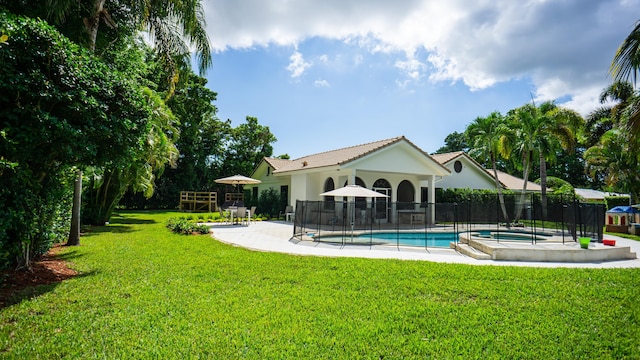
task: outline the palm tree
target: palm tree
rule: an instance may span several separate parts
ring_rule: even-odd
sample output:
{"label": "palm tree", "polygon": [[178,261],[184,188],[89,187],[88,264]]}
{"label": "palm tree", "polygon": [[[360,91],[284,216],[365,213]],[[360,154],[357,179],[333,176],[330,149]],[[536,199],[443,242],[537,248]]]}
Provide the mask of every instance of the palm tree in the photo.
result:
{"label": "palm tree", "polygon": [[632,78],[635,85],[637,74],[640,69],[640,21],[638,21],[633,29],[617,50],[610,67],[610,73],[615,81],[626,81]]}
{"label": "palm tree", "polygon": [[498,178],[497,169],[497,159],[505,153],[506,149],[502,140],[506,130],[505,118],[499,112],[495,111],[486,117],[477,117],[466,129],[465,134],[470,144],[470,155],[475,158],[487,160],[491,163],[497,192],[498,192],[499,200],[505,223],[510,224],[509,217],[506,208],[501,184]]}
{"label": "palm tree", "polygon": [[584,155],[586,163],[586,168],[592,178],[597,178],[603,176],[606,184],[613,189],[621,192],[630,193],[633,199],[638,199],[640,195],[640,161],[637,151],[639,143],[630,143],[628,138],[621,129],[614,128],[603,135],[598,144],[586,150]]}
{"label": "palm tree", "polygon": [[554,161],[557,153],[561,148],[568,152],[573,150],[576,141],[575,134],[576,129],[582,124],[583,120],[575,111],[559,107],[552,102],[545,102],[538,107],[534,103],[525,105],[515,110],[510,119],[516,135],[514,146],[522,157],[522,164],[524,181],[521,196],[515,216],[515,221],[519,221],[524,203],[529,175],[534,157],[537,153],[540,167],[541,202],[542,202],[543,217],[546,217],[547,191],[547,182],[546,165],[547,161]]}
{"label": "palm tree", "polygon": [[130,188],[143,193],[147,198],[153,196],[155,175],[162,171],[166,164],[174,166],[178,157],[178,151],[175,145],[179,131],[176,127],[176,119],[161,97],[146,87],[144,94],[151,111],[149,119],[149,130],[146,141],[142,147],[127,164],[114,164],[103,169],[93,169],[89,178],[92,185],[87,194],[85,218],[93,225],[101,225],[109,220],[115,208],[125,193]]}
{"label": "palm tree", "polygon": [[[634,86],[636,85],[637,75],[640,70],[640,21],[638,21],[630,33],[617,50],[610,67],[610,73],[616,82],[622,82],[632,80]],[[628,130],[630,135],[635,138],[640,137],[640,96],[636,92],[629,98],[628,102],[624,108],[624,121]]]}
{"label": "palm tree", "polygon": [[[157,52],[168,69],[168,96],[172,95],[178,80],[178,67],[175,61],[175,57],[186,57],[189,52],[185,40],[195,46],[201,74],[211,65],[211,55],[209,42],[205,29],[205,23],[204,14],[200,0],[116,0],[109,4],[115,9],[124,7],[132,17],[126,25],[139,30],[146,30],[153,40]],[[88,9],[88,15],[82,21],[89,36],[88,47],[93,53],[96,49],[99,26],[102,21],[112,28],[118,28],[118,19],[113,18],[105,0],[93,0]],[[68,245],[79,245],[80,204],[80,194],[82,187],[82,172],[79,168],[74,189],[74,210],[72,210],[72,222]],[[47,0],[50,11],[50,17],[63,22],[71,11],[80,4],[77,0]]]}

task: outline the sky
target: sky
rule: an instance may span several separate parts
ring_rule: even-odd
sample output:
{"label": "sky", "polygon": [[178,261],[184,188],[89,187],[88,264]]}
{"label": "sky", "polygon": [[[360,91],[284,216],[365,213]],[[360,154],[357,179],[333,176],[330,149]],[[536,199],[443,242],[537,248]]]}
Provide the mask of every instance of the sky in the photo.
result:
{"label": "sky", "polygon": [[497,110],[503,113],[532,101],[552,100],[585,116],[600,105],[598,98],[603,88],[610,84],[609,66],[616,50],[640,18],[640,0],[304,0],[203,0],[203,7],[213,54],[213,64],[206,74],[209,88],[217,93],[218,118],[231,119],[233,127],[243,123],[247,116],[255,117],[275,135],[274,156],[287,154],[293,159],[316,153],[399,136],[404,136],[424,151],[432,153],[442,146],[447,135],[462,131],[476,118]]}

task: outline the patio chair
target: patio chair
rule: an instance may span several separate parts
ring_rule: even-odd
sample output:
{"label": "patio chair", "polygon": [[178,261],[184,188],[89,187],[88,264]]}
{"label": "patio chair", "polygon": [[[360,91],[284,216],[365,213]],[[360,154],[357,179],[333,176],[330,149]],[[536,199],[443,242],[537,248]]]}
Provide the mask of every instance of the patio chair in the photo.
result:
{"label": "patio chair", "polygon": [[249,223],[253,218],[255,221],[255,215],[257,207],[256,206],[252,206],[250,210],[249,217]]}
{"label": "patio chair", "polygon": [[243,224],[246,222],[244,221],[248,221],[247,212],[247,208],[245,207],[238,207],[237,209],[236,216],[237,222]]}
{"label": "patio chair", "polygon": [[284,212],[279,213],[279,218],[284,216],[286,221],[292,221],[294,217],[295,213],[294,215],[293,207],[291,205],[287,205],[284,211]]}

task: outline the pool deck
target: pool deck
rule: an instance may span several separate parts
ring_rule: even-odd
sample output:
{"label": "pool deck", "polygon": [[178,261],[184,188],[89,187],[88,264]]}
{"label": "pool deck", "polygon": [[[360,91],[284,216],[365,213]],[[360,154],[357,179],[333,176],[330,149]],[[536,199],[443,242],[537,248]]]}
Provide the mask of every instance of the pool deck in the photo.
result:
{"label": "pool deck", "polygon": [[[346,245],[297,240],[292,238],[293,232],[293,224],[280,221],[257,221],[248,226],[232,225],[206,224],[211,227],[213,238],[221,242],[257,251],[276,252],[304,256],[349,257],[365,258],[410,260],[477,265],[540,267],[604,268],[640,268],[640,259],[636,258],[632,259],[608,261],[568,262],[552,261],[520,261],[485,259],[478,259],[451,248],[427,248],[400,247],[385,245]],[[518,247],[519,251],[534,251],[542,247],[557,251],[556,246],[572,247],[571,251],[589,252],[605,246],[601,244],[591,243],[589,250],[579,249],[579,245],[572,243],[564,245],[547,243],[541,244],[510,244],[502,241],[498,246],[503,247]],[[615,248],[628,247],[632,253],[640,254],[640,242],[608,235],[604,238],[617,240]]]}

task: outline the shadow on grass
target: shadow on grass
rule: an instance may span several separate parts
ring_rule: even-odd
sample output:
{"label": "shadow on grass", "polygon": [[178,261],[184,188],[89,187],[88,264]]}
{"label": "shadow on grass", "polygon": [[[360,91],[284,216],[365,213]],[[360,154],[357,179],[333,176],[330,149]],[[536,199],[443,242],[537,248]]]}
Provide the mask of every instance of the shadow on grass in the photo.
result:
{"label": "shadow on grass", "polygon": [[156,221],[151,219],[144,219],[134,218],[130,215],[122,214],[114,214],[111,219],[111,224],[152,224],[156,223]]}
{"label": "shadow on grass", "polygon": [[90,271],[81,273],[65,274],[56,273],[50,269],[44,270],[40,269],[30,275],[32,275],[30,279],[22,279],[17,283],[8,279],[0,288],[0,309],[2,309],[19,303],[25,300],[30,300],[52,291],[63,281],[72,278],[81,278],[93,275],[97,271]]}
{"label": "shadow on grass", "polygon": [[[77,258],[82,256],[84,255],[77,252],[79,251],[75,250],[69,250],[63,253],[61,252],[56,254],[55,257],[56,260],[65,261],[69,261]],[[68,249],[72,249],[75,247],[71,246],[62,245],[64,248]]]}
{"label": "shadow on grass", "polygon": [[84,237],[101,234],[102,233],[130,233],[136,231],[140,231],[135,229],[131,226],[123,225],[110,225],[106,226],[93,226],[88,230],[82,233],[83,238]]}
{"label": "shadow on grass", "polygon": [[102,226],[96,225],[88,227],[82,234],[84,236],[90,236],[103,233],[129,233],[139,231],[130,225],[145,225],[158,223],[154,220],[150,219],[143,219],[135,218],[129,215],[114,214],[111,219],[110,224]]}

